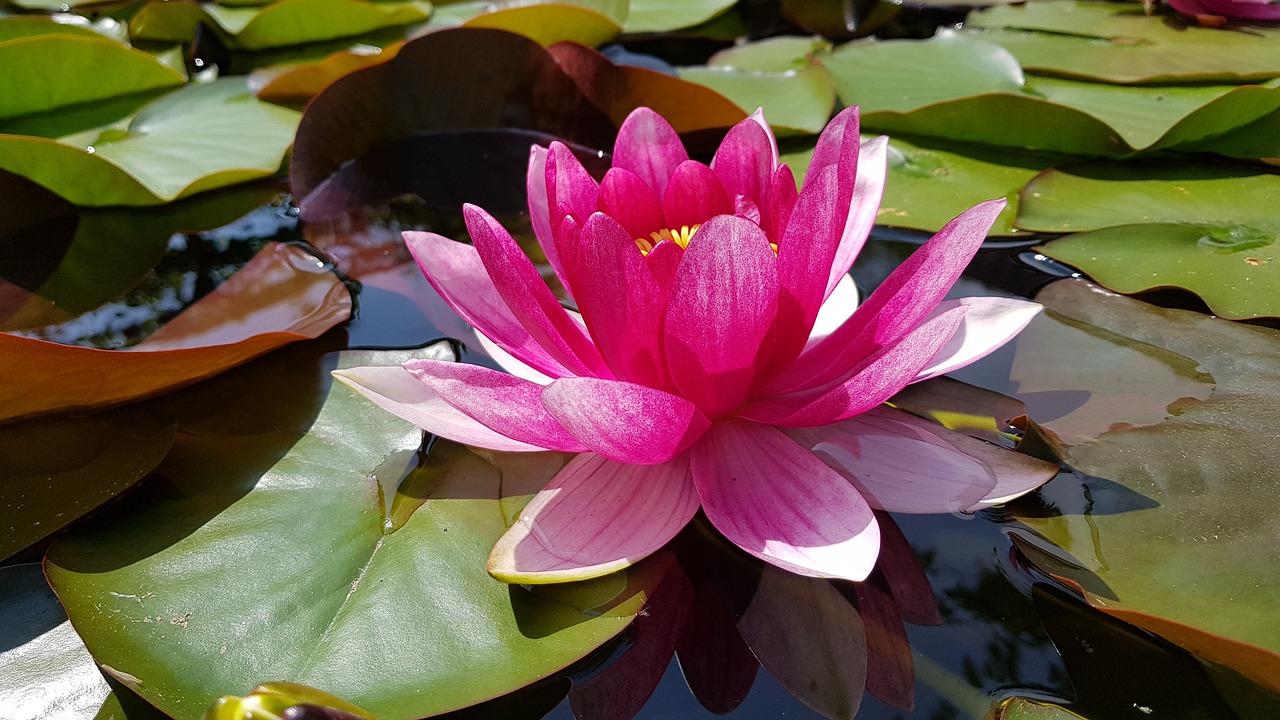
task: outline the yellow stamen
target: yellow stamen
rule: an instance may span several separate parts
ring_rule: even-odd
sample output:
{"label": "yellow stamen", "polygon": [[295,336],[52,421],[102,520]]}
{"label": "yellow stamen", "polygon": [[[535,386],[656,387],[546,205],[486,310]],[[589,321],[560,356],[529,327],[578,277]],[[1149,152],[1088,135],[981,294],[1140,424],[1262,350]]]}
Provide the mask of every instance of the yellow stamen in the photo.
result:
{"label": "yellow stamen", "polygon": [[678,230],[667,228],[650,233],[650,238],[636,238],[635,242],[642,254],[647,256],[659,243],[666,241],[674,242],[683,249],[686,248],[701,224],[696,224],[692,226],[685,225]]}

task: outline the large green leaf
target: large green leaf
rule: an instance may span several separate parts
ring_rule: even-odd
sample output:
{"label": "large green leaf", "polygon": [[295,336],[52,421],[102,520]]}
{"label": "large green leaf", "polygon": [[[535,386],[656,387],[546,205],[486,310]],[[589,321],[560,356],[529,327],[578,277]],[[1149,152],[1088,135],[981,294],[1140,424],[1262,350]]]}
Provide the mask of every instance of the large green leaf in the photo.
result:
{"label": "large green leaf", "polygon": [[80,136],[58,140],[0,133],[0,168],[31,179],[80,206],[155,205],[206,190],[275,174],[292,140],[299,116],[298,112],[259,101],[250,94],[243,78],[228,78],[205,84],[185,87],[149,104],[131,118],[126,130],[109,129],[88,140]]}
{"label": "large green leaf", "polygon": [[375,2],[360,0],[277,0],[264,6],[227,6],[213,3],[201,4],[186,2],[155,2],[144,6],[131,19],[130,32],[135,39],[153,41],[187,40],[194,35],[196,25],[206,18],[222,34],[230,47],[245,50],[257,50],[350,37],[385,28],[425,21],[431,14],[431,3],[414,0]]}
{"label": "large green leaf", "polygon": [[726,11],[735,4],[735,0],[630,0],[630,13],[624,29],[629,34],[656,33],[691,27],[707,21]]}
{"label": "large green leaf", "polygon": [[1275,212],[1275,199],[1280,191],[1280,175],[1254,165],[1222,163],[1194,163],[1183,161],[1156,163],[1094,163],[1067,165],[1046,171],[1030,182],[1023,190],[1016,225],[1023,229],[1047,232],[1075,232],[1142,223],[1177,223],[1219,228],[1228,231],[1238,228],[1245,236],[1280,231],[1280,219]]}
{"label": "large green leaf", "polygon": [[1067,462],[1080,473],[1081,483],[1053,483],[1041,492],[1052,513],[1020,513],[1022,521],[1036,532],[1034,558],[1060,556],[1048,571],[1079,581],[1094,605],[1164,636],[1204,658],[1226,664],[1273,691],[1280,689],[1280,628],[1274,621],[1274,600],[1280,593],[1280,567],[1273,560],[1280,551],[1280,456],[1274,439],[1280,434],[1275,408],[1280,392],[1280,332],[1239,324],[1188,311],[1159,308],[1109,293],[1080,281],[1060,281],[1049,286],[1036,297],[1048,310],[1017,338],[1011,378],[1031,414],[1063,437]]}
{"label": "large green leaf", "polygon": [[[422,432],[327,379],[332,362],[299,362],[295,355],[269,357],[249,368],[173,396],[144,413],[159,423],[172,414],[180,426],[176,444],[144,502],[64,538],[49,553],[47,573],[95,658],[149,700],[177,717],[192,717],[222,694],[241,694],[264,680],[301,682],[355,703],[384,719],[413,718],[475,703],[528,684],[570,664],[626,628],[653,581],[642,567],[588,583],[532,591],[494,581],[485,571],[485,556],[528,497],[565,462],[561,455],[539,454],[484,458],[444,441],[421,454]],[[395,364],[423,352],[344,353],[339,365]]]}
{"label": "large green leaf", "polygon": [[1060,0],[989,8],[971,13],[965,24],[970,28],[1015,29],[980,34],[1011,51],[1027,70],[1120,83],[1151,82],[1248,82],[1280,77],[1280,30],[1255,27],[1243,32],[1195,27],[1174,27],[1162,18],[1145,16],[1139,6],[1125,3]]}
{"label": "large green leaf", "polygon": [[1280,257],[1275,248],[1276,233],[1272,232],[1155,223],[1114,227],[1067,236],[1038,249],[1044,254],[1077,267],[1108,288],[1125,294],[1161,287],[1183,287],[1199,295],[1217,315],[1233,319],[1280,316]]}
{"label": "large green leaf", "polygon": [[820,66],[814,65],[803,69],[780,72],[746,71],[728,67],[693,66],[679,68],[680,78],[711,88],[725,96],[746,112],[761,108],[776,133],[782,135],[794,133],[817,134],[825,127],[835,103],[835,93],[826,70]]}
{"label": "large green leaf", "polygon": [[[134,98],[135,107],[145,99],[145,94],[182,85],[186,80],[184,75],[147,54],[88,31],[89,35],[68,31],[0,40],[0,64],[5,70],[0,77],[0,121],[37,113],[45,113],[65,107],[123,96],[143,96]],[[0,33],[4,33],[4,24],[11,19],[0,19]],[[0,131],[9,132],[5,123],[0,122]]]}

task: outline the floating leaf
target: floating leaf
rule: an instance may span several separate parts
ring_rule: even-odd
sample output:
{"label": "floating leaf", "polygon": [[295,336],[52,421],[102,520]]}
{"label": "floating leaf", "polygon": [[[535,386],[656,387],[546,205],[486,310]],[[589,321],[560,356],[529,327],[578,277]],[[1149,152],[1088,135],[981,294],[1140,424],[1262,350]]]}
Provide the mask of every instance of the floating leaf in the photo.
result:
{"label": "floating leaf", "polygon": [[221,34],[230,48],[245,50],[258,50],[355,36],[381,29],[424,21],[430,16],[431,4],[415,0],[370,2],[362,0],[278,0],[262,6],[230,6],[213,3],[198,4],[181,0],[145,4],[130,20],[130,35],[137,40],[154,41],[186,41],[194,36],[196,26],[204,19]]}
{"label": "floating leaf", "polygon": [[571,3],[542,3],[501,7],[468,19],[463,23],[464,27],[499,29],[521,34],[544,46],[564,41],[572,41],[595,47],[605,43],[620,32],[627,16],[627,2],[596,2],[597,8]]}
{"label": "floating leaf", "polygon": [[1276,252],[1274,231],[1260,231],[1239,227],[1209,227],[1152,223],[1113,227],[1064,237],[1038,249],[1051,257],[1076,267],[1107,288],[1122,293],[1133,293],[1156,288],[1175,287],[1187,289],[1203,298],[1216,315],[1233,319],[1245,319],[1280,316],[1280,253]]}
{"label": "floating leaf", "polygon": [[219,187],[275,174],[292,139],[299,113],[259,101],[249,94],[243,79],[228,78],[205,84],[185,87],[149,104],[132,117],[125,131],[108,129],[95,138],[69,138],[63,141],[35,137],[0,134],[0,168],[33,180],[78,205],[94,207],[113,205],[154,205]]}
{"label": "floating leaf", "polygon": [[1120,163],[1097,162],[1066,165],[1044,172],[1028,183],[1021,195],[1016,225],[1023,229],[1047,232],[1075,232],[1142,223],[1179,223],[1226,229],[1238,228],[1247,233],[1280,231],[1280,219],[1274,211],[1274,200],[1280,192],[1280,175],[1253,164],[1172,162]]}
{"label": "floating leaf", "polygon": [[748,71],[725,67],[683,67],[678,71],[681,78],[710,88],[732,101],[743,111],[753,111],[758,108],[763,109],[770,124],[779,135],[791,133],[819,134],[830,118],[836,97],[830,78],[825,69],[817,64],[802,69],[779,72]]}
{"label": "floating leaf", "polygon": [[356,70],[385,62],[395,56],[403,43],[395,42],[381,48],[364,45],[356,49],[338,51],[317,62],[278,66],[253,72],[250,83],[259,99],[269,102],[294,106],[302,106],[339,78]]}
{"label": "floating leaf", "polygon": [[1018,337],[1011,377],[1031,413],[1068,442],[1066,461],[1082,475],[1077,483],[1053,483],[1040,492],[1054,512],[1019,516],[1043,541],[1027,540],[1049,557],[1061,557],[1051,572],[1079,581],[1093,605],[1181,644],[1203,658],[1226,665],[1273,691],[1280,690],[1280,634],[1270,600],[1280,594],[1280,568],[1268,560],[1280,552],[1280,515],[1275,488],[1280,479],[1275,401],[1280,394],[1280,332],[1238,324],[1188,311],[1160,308],[1112,294],[1080,281],[1058,281],[1036,297],[1048,310]]}
{"label": "floating leaf", "polygon": [[979,36],[1002,45],[1016,56],[1024,68],[1043,74],[1057,74],[1116,83],[1221,82],[1237,83],[1262,81],[1280,76],[1280,32],[1272,28],[1253,27],[1244,32],[1194,27],[1175,27],[1162,18],[1146,16],[1138,6],[1122,3],[1065,0],[989,8],[971,13],[965,23],[969,28],[1010,28],[1029,32],[982,32]]}
{"label": "floating leaf", "polygon": [[205,378],[292,341],[316,337],[350,316],[352,300],[344,285],[308,253],[290,246],[270,245],[253,260],[214,291],[127,352],[66,346],[0,332],[0,365],[10,380],[0,391],[0,422],[52,412],[102,407],[152,395]]}
{"label": "floating leaf", "polygon": [[735,0],[630,0],[630,13],[624,30],[629,34],[658,33],[687,28],[706,22],[726,11],[735,4]]}
{"label": "floating leaf", "polygon": [[[267,359],[209,385],[168,399],[206,415],[180,428],[182,446],[170,454],[151,499],[65,537],[50,550],[47,569],[53,585],[96,659],[149,700],[176,717],[193,717],[221,695],[241,693],[264,678],[308,684],[388,720],[419,717],[473,704],[548,677],[625,629],[658,579],[642,565],[620,574],[543,593],[497,582],[485,572],[485,557],[531,494],[564,464],[562,454],[492,455],[492,463],[443,440],[421,455],[422,432],[327,379],[330,363],[292,363],[294,396],[278,396],[282,366]],[[431,350],[410,353],[345,353],[339,365],[397,364]]]}

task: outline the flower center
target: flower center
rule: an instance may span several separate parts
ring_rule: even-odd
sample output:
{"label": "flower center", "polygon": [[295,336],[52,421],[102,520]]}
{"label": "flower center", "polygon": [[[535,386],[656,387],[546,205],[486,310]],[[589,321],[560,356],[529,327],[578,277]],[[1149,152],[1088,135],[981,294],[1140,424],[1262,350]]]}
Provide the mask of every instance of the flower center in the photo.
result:
{"label": "flower center", "polygon": [[636,238],[634,241],[643,255],[647,256],[658,244],[664,241],[670,241],[676,243],[681,249],[685,249],[700,226],[700,223],[692,226],[685,225],[678,230],[671,228],[666,228],[650,233],[649,238]]}

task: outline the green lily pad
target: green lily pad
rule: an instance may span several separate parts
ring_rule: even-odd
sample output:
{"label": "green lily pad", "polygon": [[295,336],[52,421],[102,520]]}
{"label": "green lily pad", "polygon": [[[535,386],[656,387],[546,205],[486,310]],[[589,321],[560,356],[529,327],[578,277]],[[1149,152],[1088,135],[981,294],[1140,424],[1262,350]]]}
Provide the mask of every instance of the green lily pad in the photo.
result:
{"label": "green lily pad", "polygon": [[564,41],[571,41],[594,47],[605,43],[620,33],[627,16],[627,6],[625,2],[599,3],[599,9],[571,3],[542,3],[490,9],[463,22],[462,26],[505,30],[521,34],[545,46]]}
{"label": "green lily pad", "polygon": [[657,33],[688,28],[709,21],[734,6],[737,0],[630,0],[630,13],[624,29],[628,34]]}
{"label": "green lily pad", "polygon": [[1174,287],[1184,288],[1199,295],[1217,315],[1232,319],[1245,319],[1280,316],[1280,256],[1275,247],[1276,233],[1233,228],[1208,228],[1189,225],[1145,224],[1113,227],[1064,237],[1038,249],[1049,256],[1078,268],[1109,289],[1124,293],[1134,293],[1155,288]]}
{"label": "green lily pad", "polygon": [[829,75],[821,66],[813,65],[803,69],[780,72],[747,71],[724,67],[693,66],[679,68],[679,76],[683,79],[711,88],[732,101],[746,113],[761,107],[776,134],[819,134],[830,118],[836,98]]}
{"label": "green lily pad", "polygon": [[[71,106],[125,96],[138,96],[182,85],[187,81],[185,75],[159,61],[151,55],[93,33],[71,31],[54,34],[29,35],[0,41],[0,65],[6,69],[0,76],[0,132],[12,132],[3,121],[16,117],[48,112]],[[134,97],[135,107],[146,99]],[[6,19],[0,19],[0,34]]]}
{"label": "green lily pad", "polygon": [[736,45],[716,53],[707,62],[707,67],[727,67],[745,71],[768,72],[784,72],[790,70],[801,70],[810,66],[817,54],[831,51],[831,43],[821,38],[790,36],[780,36],[756,42]]}
{"label": "green lily pad", "polygon": [[360,0],[277,0],[264,6],[228,6],[211,3],[197,4],[190,2],[154,2],[143,6],[130,20],[130,33],[135,40],[158,41],[189,40],[194,34],[196,25],[206,18],[222,35],[230,48],[245,50],[257,50],[350,37],[381,29],[425,21],[431,14],[431,4],[418,0],[371,2]]}
{"label": "green lily pad", "polygon": [[[173,415],[179,436],[145,500],[62,538],[50,551],[46,573],[95,659],[158,707],[178,717],[196,716],[219,696],[242,693],[266,680],[300,682],[351,702],[386,720],[414,718],[473,704],[547,677],[604,643],[627,626],[655,581],[642,566],[592,582],[534,592],[495,581],[485,572],[485,557],[528,498],[565,462],[561,454],[494,456],[489,461],[445,441],[420,454],[422,431],[382,411],[327,377],[335,357],[299,362],[297,348],[158,401],[143,414],[158,421]],[[411,356],[431,355],[428,351],[344,353],[338,365],[398,364]],[[451,353],[442,342],[433,352]]]}
{"label": "green lily pad", "polygon": [[1010,29],[1041,32],[998,32],[980,35],[1005,47],[1017,57],[1024,68],[1039,73],[1071,76],[1116,83],[1219,82],[1241,83],[1280,78],[1280,30],[1252,26],[1245,32],[1195,27],[1172,27],[1161,18],[1145,16],[1139,6],[1125,3],[1061,0],[989,8],[971,13],[966,21],[967,28]]}
{"label": "green lily pad", "polygon": [[1023,229],[1047,232],[1075,232],[1142,223],[1170,223],[1271,232],[1280,231],[1280,219],[1274,211],[1275,198],[1280,196],[1280,175],[1253,165],[1222,163],[1192,163],[1186,161],[1157,163],[1095,163],[1068,165],[1049,170],[1029,182],[1022,193],[1016,225]]}
{"label": "green lily pad", "polygon": [[1226,665],[1265,687],[1280,691],[1280,628],[1274,621],[1274,599],[1280,592],[1280,567],[1271,561],[1280,551],[1280,507],[1275,489],[1280,480],[1280,459],[1274,439],[1280,431],[1274,407],[1280,392],[1280,331],[1233,323],[1190,311],[1160,308],[1106,292],[1082,281],[1053,282],[1035,298],[1048,309],[1017,338],[1011,378],[1030,413],[1067,442],[1065,459],[1082,477],[1079,483],[1053,483],[1040,492],[1053,513],[1014,513],[1035,535],[1024,533],[1041,555],[1058,558],[1048,571],[1079,582],[1093,605],[1163,636],[1208,660]]}
{"label": "green lily pad", "polygon": [[293,137],[300,113],[259,101],[250,94],[243,78],[228,78],[205,84],[185,87],[147,105],[130,120],[125,131],[109,129],[92,139],[79,135],[57,140],[37,137],[0,134],[0,168],[31,179],[76,204],[93,207],[116,205],[154,205],[219,187],[272,175],[278,170]]}

